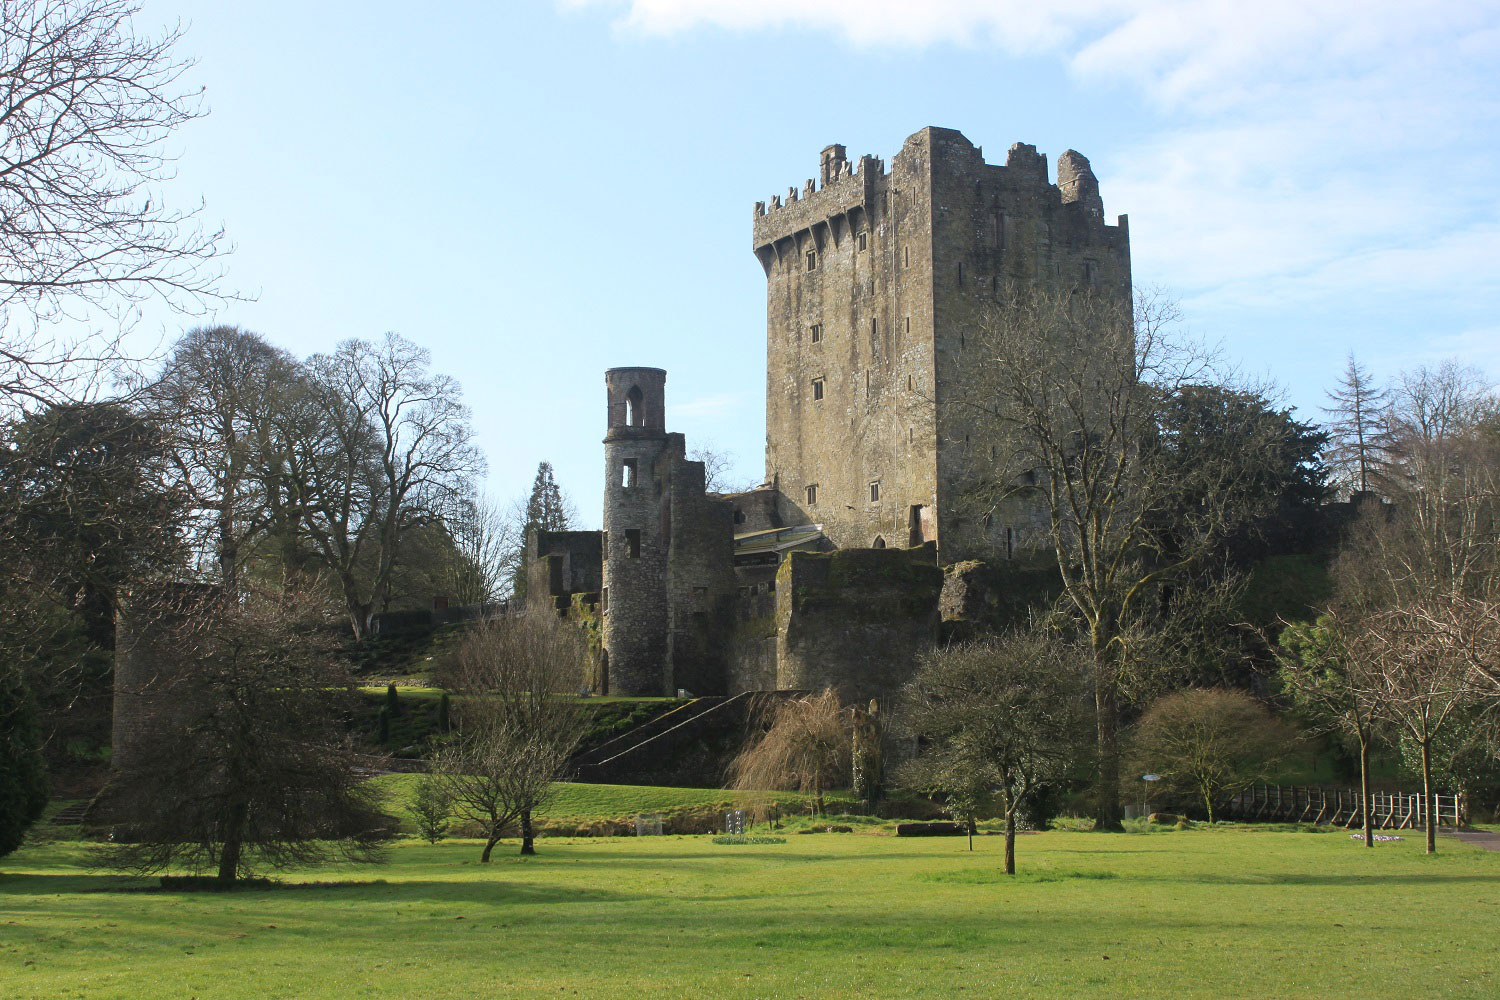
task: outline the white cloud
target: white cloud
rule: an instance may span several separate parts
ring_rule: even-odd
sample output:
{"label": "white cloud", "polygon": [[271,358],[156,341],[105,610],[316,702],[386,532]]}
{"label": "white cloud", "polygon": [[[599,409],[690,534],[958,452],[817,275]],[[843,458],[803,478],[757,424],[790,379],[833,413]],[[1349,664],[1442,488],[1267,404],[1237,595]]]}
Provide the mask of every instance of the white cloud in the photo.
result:
{"label": "white cloud", "polygon": [[[1493,0],[1322,0],[1137,0],[1090,0],[1064,5],[1002,0],[558,0],[566,7],[607,9],[625,31],[658,36],[711,27],[740,32],[794,28],[825,32],[853,45],[923,49],[945,44],[1055,57],[1083,89],[1114,101],[1121,82],[1142,98],[1139,133],[1111,149],[1091,151],[1108,210],[1130,213],[1135,271],[1143,284],[1162,282],[1212,312],[1265,309],[1300,300],[1324,308],[1429,297],[1450,330],[1472,325],[1464,316],[1492,315],[1500,290],[1493,263],[1500,258],[1500,4]],[[1494,363],[1485,328],[1444,334],[1454,345]]]}

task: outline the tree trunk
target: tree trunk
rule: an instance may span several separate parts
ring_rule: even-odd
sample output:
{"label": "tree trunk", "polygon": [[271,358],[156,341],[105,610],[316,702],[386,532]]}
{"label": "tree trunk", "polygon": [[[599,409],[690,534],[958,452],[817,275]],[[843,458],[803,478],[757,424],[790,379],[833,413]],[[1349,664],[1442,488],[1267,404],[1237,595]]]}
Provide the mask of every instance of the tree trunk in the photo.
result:
{"label": "tree trunk", "polygon": [[1116,695],[1111,685],[1107,683],[1104,664],[1095,664],[1095,690],[1098,766],[1099,771],[1096,789],[1095,830],[1118,832],[1123,831],[1120,797],[1120,765],[1118,744]]}
{"label": "tree trunk", "polygon": [[1421,749],[1423,776],[1423,795],[1427,813],[1426,820],[1426,853],[1430,854],[1435,853],[1435,804],[1432,786],[1430,754],[1430,739],[1421,742]]}
{"label": "tree trunk", "polygon": [[968,848],[971,853],[973,850],[973,840],[976,830],[976,824],[975,820],[972,816],[967,819],[966,828],[968,839]]}
{"label": "tree trunk", "polygon": [[1016,835],[1015,816],[1015,808],[1010,808],[1006,813],[1004,863],[1004,873],[1008,875],[1015,875],[1015,839]]}
{"label": "tree trunk", "polygon": [[1367,847],[1373,848],[1373,819],[1369,805],[1370,795],[1369,782],[1368,741],[1362,733],[1359,738],[1360,771],[1361,775],[1361,793],[1363,817],[1364,840]]}
{"label": "tree trunk", "polygon": [[1203,794],[1205,803],[1208,823],[1212,825],[1215,821],[1212,796],[1206,789]]}
{"label": "tree trunk", "polygon": [[217,875],[217,880],[221,885],[230,886],[235,882],[242,854],[244,826],[247,816],[247,809],[241,802],[230,807],[223,829],[223,845],[221,850]]}
{"label": "tree trunk", "polygon": [[821,817],[825,815],[825,806],[822,786],[820,779],[815,779],[814,786],[815,802],[816,814]]}
{"label": "tree trunk", "polygon": [[527,809],[520,812],[520,822],[522,841],[520,855],[535,855],[534,838],[531,811]]}
{"label": "tree trunk", "polygon": [[482,863],[488,863],[491,859],[492,852],[497,843],[500,838],[497,836],[491,836],[487,841],[482,853],[481,860]]}

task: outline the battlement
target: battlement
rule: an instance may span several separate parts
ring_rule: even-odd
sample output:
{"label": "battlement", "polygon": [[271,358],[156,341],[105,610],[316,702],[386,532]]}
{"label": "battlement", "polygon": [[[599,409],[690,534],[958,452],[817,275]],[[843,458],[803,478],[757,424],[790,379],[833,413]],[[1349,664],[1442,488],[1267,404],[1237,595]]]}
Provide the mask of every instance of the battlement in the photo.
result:
{"label": "battlement", "polygon": [[887,175],[883,159],[868,154],[861,157],[856,168],[845,156],[845,147],[836,144],[825,148],[820,157],[819,178],[808,178],[800,189],[795,186],[789,187],[784,201],[780,195],[755,203],[754,218],[754,248],[758,250],[821,223],[857,211],[865,211],[872,201],[877,183]]}

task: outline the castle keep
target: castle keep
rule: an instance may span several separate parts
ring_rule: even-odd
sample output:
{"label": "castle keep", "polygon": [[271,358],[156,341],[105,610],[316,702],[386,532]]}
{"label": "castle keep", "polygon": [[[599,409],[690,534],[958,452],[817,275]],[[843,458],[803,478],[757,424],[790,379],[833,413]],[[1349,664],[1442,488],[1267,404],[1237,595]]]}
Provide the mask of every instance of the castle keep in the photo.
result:
{"label": "castle keep", "polygon": [[706,494],[703,463],[687,461],[684,436],[666,431],[664,370],[620,367],[606,372],[605,500],[603,532],[540,533],[528,541],[530,602],[589,619],[597,634],[596,690],[625,696],[836,687],[849,699],[880,696],[902,683],[917,652],[936,639],[945,564],[1011,558],[1031,524],[1026,511],[964,521],[956,500],[975,457],[995,453],[953,401],[964,376],[964,348],[993,306],[1020,286],[1065,293],[1079,288],[1129,310],[1131,283],[1127,217],[1108,225],[1089,161],[1070,149],[1059,157],[1054,185],[1044,156],[1027,144],[1012,145],[1004,165],[992,164],[959,131],[927,127],[908,138],[890,164],[866,155],[854,166],[838,144],[822,151],[817,178],[754,207],[753,248],[767,278],[767,482],[749,493]]}

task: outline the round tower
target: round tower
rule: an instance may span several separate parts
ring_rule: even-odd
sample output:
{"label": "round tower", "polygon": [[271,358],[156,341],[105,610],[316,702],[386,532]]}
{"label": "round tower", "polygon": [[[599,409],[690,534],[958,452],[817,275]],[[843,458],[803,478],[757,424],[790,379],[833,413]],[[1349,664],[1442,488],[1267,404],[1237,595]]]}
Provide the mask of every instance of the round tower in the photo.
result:
{"label": "round tower", "polygon": [[608,693],[625,696],[659,696],[672,693],[667,673],[668,581],[665,504],[661,463],[668,445],[665,427],[665,370],[653,368],[617,368],[606,371],[608,423],[604,441],[605,463],[603,595],[603,643]]}

